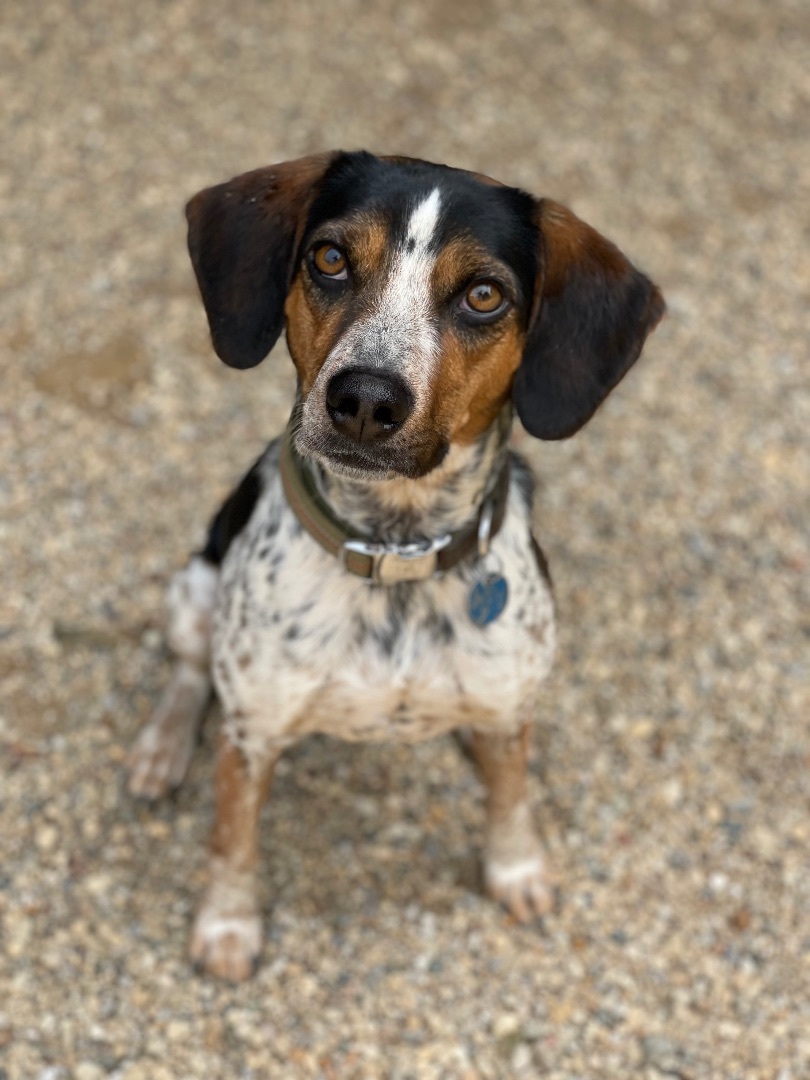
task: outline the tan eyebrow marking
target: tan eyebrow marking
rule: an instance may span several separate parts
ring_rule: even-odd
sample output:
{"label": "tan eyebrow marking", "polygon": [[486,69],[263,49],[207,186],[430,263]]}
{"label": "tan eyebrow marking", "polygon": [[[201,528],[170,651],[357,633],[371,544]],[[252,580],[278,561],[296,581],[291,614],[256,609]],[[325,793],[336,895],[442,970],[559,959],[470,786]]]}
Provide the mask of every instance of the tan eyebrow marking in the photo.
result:
{"label": "tan eyebrow marking", "polygon": [[490,253],[472,236],[462,236],[451,239],[437,254],[433,271],[434,294],[441,300],[449,298],[471,279],[482,279],[493,278],[500,281],[514,292],[518,291],[513,276],[506,267],[495,261]]}
{"label": "tan eyebrow marking", "polygon": [[366,211],[356,212],[345,218],[323,222],[314,232],[309,246],[321,239],[333,243],[348,256],[352,271],[366,279],[382,276],[390,248],[390,239],[385,220],[379,215]]}
{"label": "tan eyebrow marking", "polygon": [[389,245],[389,237],[385,224],[381,219],[371,215],[362,215],[347,233],[349,244],[349,251],[353,267],[365,276],[372,276],[380,273],[386,261]]}

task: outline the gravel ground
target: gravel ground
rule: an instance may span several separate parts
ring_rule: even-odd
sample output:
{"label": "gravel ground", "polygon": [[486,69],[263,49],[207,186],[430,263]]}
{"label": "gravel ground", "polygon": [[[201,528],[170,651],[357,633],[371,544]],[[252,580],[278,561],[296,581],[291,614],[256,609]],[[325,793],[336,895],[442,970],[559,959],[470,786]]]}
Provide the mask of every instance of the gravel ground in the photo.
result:
{"label": "gravel ground", "polygon": [[[810,779],[807,310],[810,299],[810,10],[804,0],[503,0],[398,4],[391,0],[172,2],[8,3],[0,15],[0,97],[3,101],[0,422],[3,565],[0,586],[0,1078],[221,1078],[773,1078],[810,1078]],[[537,522],[556,577],[562,654],[539,711],[534,766],[537,811],[562,884],[559,910],[541,925],[519,928],[481,896],[477,857],[483,826],[482,790],[450,739],[416,747],[353,747],[315,738],[285,758],[266,819],[264,901],[270,929],[260,974],[236,989],[195,977],[183,955],[212,812],[213,715],[188,782],[171,805],[136,806],[122,790],[121,759],[168,676],[161,600],[167,578],[199,540],[217,500],[285,420],[292,380],[284,347],[252,374],[228,371],[213,358],[185,252],[181,203],[198,188],[253,166],[336,145],[402,152],[473,168],[565,201],[617,241],[664,286],[671,310],[637,368],[590,426],[569,444],[522,443],[542,480]]]}

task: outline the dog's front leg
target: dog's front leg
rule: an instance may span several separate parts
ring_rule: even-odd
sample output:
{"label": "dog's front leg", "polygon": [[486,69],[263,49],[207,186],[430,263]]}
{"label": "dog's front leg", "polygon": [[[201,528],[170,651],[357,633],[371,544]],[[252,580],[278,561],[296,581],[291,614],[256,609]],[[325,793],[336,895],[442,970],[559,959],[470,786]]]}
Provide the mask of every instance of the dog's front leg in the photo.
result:
{"label": "dog's front leg", "polygon": [[209,974],[234,981],[241,981],[251,976],[262,946],[262,923],[257,898],[256,875],[259,856],[259,818],[271,784],[274,767],[280,755],[280,750],[249,761],[240,749],[223,736],[219,748],[216,770],[216,799],[215,822],[212,836],[208,886],[194,923],[190,946],[190,958]]}
{"label": "dog's front leg", "polygon": [[211,622],[219,579],[218,569],[199,556],[195,556],[172,580],[167,597],[169,613],[167,641],[178,659],[171,678],[151,719],[142,729],[128,756],[129,790],[132,795],[153,800],[164,796],[182,783],[191,760],[204,714],[212,692],[210,669],[210,648]]}
{"label": "dog's front leg", "polygon": [[542,846],[533,826],[526,788],[529,726],[525,725],[509,735],[474,730],[471,748],[487,791],[487,826],[484,866],[486,888],[491,896],[502,903],[517,919],[524,922],[551,910],[554,898],[553,887]]}

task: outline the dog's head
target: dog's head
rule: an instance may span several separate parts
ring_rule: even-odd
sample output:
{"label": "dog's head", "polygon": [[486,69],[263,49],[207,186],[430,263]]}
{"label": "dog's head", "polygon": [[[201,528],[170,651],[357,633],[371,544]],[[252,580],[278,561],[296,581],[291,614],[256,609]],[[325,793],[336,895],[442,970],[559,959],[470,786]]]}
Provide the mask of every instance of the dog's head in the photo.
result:
{"label": "dog's head", "polygon": [[296,445],[336,470],[369,477],[425,475],[441,461],[451,443],[472,443],[493,421],[510,395],[526,430],[543,440],[565,438],[580,428],[637,359],[646,338],[664,313],[661,292],[612,244],[562,206],[471,173],[412,159],[334,152],[260,169],[199,193],[188,203],[189,247],[217,353],[229,365],[242,368],[258,365],[275,343],[286,319],[288,344],[297,370],[302,410]]}

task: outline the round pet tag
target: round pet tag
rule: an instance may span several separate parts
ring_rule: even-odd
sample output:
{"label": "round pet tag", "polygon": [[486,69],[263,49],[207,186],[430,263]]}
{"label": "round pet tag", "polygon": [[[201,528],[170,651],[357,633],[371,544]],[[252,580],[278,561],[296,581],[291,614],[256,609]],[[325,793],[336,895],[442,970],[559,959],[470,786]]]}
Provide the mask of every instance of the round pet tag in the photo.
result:
{"label": "round pet tag", "polygon": [[487,573],[471,587],[468,596],[468,612],[471,619],[477,626],[482,627],[487,625],[497,619],[505,608],[508,598],[508,585],[506,579],[499,573]]}

